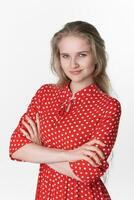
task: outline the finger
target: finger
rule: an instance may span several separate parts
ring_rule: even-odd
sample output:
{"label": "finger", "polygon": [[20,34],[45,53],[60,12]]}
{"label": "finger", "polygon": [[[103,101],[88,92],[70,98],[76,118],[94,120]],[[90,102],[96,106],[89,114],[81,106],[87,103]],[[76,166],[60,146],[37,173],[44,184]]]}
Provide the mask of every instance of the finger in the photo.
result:
{"label": "finger", "polygon": [[31,138],[28,133],[28,131],[27,133],[24,129],[20,128],[20,130],[23,134],[23,137],[24,135],[27,139],[31,140]]}
{"label": "finger", "polygon": [[37,128],[35,122],[30,118],[26,115],[26,118],[28,122],[31,126],[33,130],[33,134],[36,135],[37,135]]}
{"label": "finger", "polygon": [[87,149],[90,151],[94,151],[103,159],[105,159],[105,155],[104,154],[98,147],[94,146],[91,146]]}
{"label": "finger", "polygon": [[31,138],[35,137],[34,136],[33,130],[29,124],[23,120],[22,121],[23,125],[26,127]]}
{"label": "finger", "polygon": [[37,112],[36,117],[36,121],[38,133],[40,133],[40,125],[39,118],[39,114]]}
{"label": "finger", "polygon": [[85,160],[90,163],[93,167],[98,167],[98,165],[89,157],[85,156],[84,159]]}
{"label": "finger", "polygon": [[36,116],[36,121],[37,127],[38,137],[41,145],[41,141],[40,130],[40,124],[39,117],[39,113],[37,113]]}
{"label": "finger", "polygon": [[105,145],[102,141],[95,139],[92,140],[87,143],[91,145],[95,144],[98,144],[102,146],[106,146]]}
{"label": "finger", "polygon": [[94,151],[103,159],[105,159],[105,156],[102,150],[101,151],[98,147],[94,146],[85,145],[84,148],[85,150],[90,151]]}
{"label": "finger", "polygon": [[92,160],[92,157],[94,159],[96,163],[101,164],[100,160],[96,153],[89,151],[86,150],[85,149],[84,154],[90,156]]}
{"label": "finger", "polygon": [[94,159],[96,163],[100,165],[101,163],[100,159],[99,158],[96,153],[92,152],[89,153],[91,153],[90,157]]}

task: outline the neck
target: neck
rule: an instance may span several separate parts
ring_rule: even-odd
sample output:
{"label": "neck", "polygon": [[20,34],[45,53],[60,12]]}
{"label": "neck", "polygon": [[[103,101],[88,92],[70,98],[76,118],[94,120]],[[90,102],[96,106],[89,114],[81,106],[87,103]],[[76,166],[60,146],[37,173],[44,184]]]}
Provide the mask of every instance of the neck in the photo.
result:
{"label": "neck", "polygon": [[83,88],[93,83],[93,80],[87,82],[86,83],[76,82],[71,81],[70,86],[70,90],[72,91],[73,97],[74,95],[74,94]]}

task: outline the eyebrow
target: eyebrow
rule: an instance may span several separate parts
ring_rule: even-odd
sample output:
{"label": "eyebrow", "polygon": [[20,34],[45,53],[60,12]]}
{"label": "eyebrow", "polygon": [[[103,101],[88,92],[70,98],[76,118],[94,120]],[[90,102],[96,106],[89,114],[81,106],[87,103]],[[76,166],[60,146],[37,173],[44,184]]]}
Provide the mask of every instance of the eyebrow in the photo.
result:
{"label": "eyebrow", "polygon": [[[91,51],[79,51],[76,53],[89,53]],[[65,53],[63,52],[61,53],[60,54],[60,55],[67,54],[69,53]]]}

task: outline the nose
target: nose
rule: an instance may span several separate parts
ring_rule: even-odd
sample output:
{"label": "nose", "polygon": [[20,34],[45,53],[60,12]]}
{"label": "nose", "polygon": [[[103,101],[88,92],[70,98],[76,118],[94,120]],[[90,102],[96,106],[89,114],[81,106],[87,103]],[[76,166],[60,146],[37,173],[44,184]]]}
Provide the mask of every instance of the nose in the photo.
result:
{"label": "nose", "polygon": [[75,68],[79,67],[79,64],[77,60],[75,59],[77,58],[72,58],[70,62],[70,66],[71,68]]}

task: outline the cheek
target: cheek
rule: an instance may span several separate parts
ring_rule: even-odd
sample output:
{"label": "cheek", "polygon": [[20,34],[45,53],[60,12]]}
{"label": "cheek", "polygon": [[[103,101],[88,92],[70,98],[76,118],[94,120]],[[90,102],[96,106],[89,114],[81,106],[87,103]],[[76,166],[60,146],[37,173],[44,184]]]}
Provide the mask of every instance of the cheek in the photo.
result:
{"label": "cheek", "polygon": [[60,63],[62,68],[66,69],[68,66],[68,62],[66,60],[62,60],[61,58]]}
{"label": "cheek", "polygon": [[89,72],[93,72],[95,69],[95,65],[93,61],[92,63],[88,63],[87,68],[87,69]]}
{"label": "cheek", "polygon": [[65,72],[67,68],[67,65],[65,61],[62,60],[60,61],[61,67]]}

